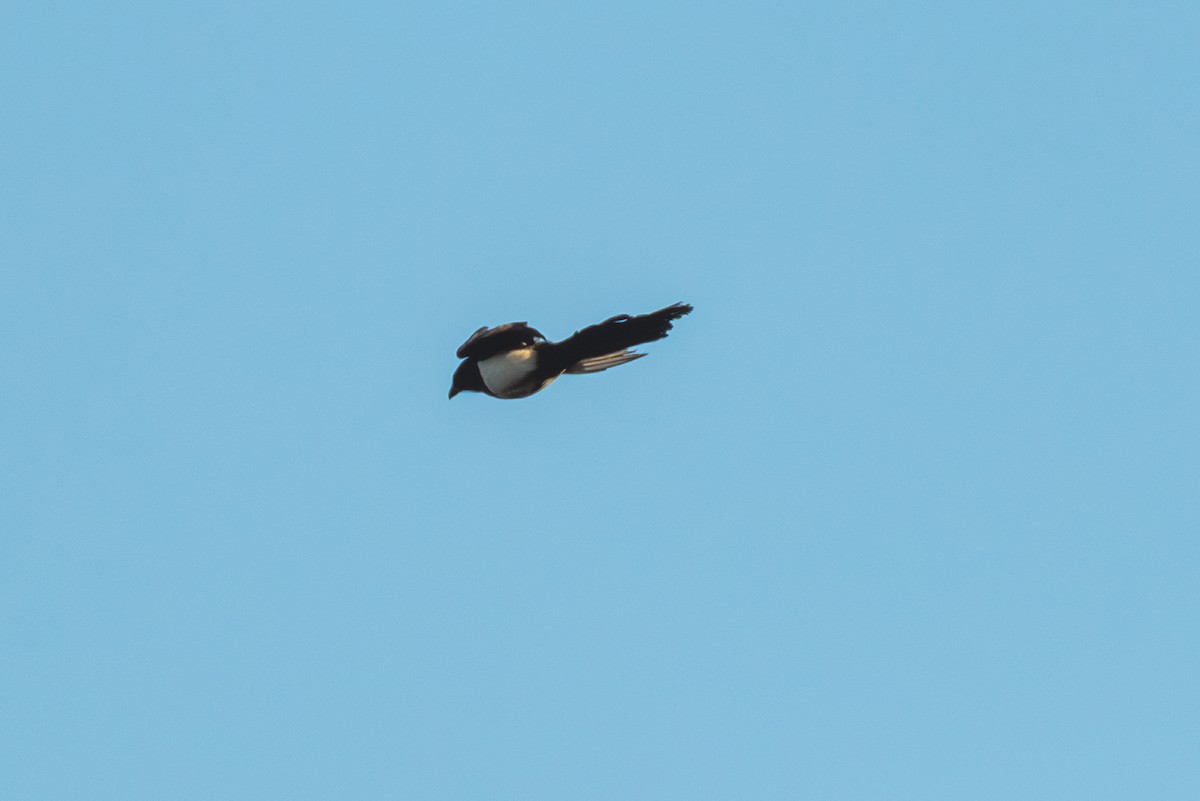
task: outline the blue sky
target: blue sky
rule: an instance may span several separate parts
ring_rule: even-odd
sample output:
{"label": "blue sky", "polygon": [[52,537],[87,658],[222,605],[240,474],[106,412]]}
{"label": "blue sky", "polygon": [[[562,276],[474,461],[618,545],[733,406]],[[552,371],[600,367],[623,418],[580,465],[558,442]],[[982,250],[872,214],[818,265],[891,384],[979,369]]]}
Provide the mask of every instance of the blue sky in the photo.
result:
{"label": "blue sky", "polygon": [[[1200,13],[1194,3],[272,3],[16,3],[0,25],[0,370],[0,520],[0,797],[18,799],[934,799],[1193,798],[1200,771],[1199,519]],[[645,360],[596,376],[566,378],[528,401],[446,396],[458,344],[479,325],[526,319],[555,339],[619,312],[647,312],[679,300],[697,307]]]}

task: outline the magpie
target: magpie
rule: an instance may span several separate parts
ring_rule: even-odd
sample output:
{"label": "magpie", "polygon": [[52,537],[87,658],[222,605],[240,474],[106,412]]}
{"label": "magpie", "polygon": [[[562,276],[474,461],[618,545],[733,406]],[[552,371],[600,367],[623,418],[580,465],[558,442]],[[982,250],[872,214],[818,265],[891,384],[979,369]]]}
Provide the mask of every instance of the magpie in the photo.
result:
{"label": "magpie", "polygon": [[492,327],[480,327],[457,351],[456,356],[463,360],[454,373],[449,398],[464,391],[480,392],[501,399],[525,398],[543,389],[563,374],[585,374],[598,372],[633,361],[646,355],[629,349],[634,346],[664,338],[672,327],[672,322],[694,310],[690,304],[678,303],[644,315],[617,315],[596,325],[590,326],[559,342],[548,342],[541,333],[524,322],[514,322]]}

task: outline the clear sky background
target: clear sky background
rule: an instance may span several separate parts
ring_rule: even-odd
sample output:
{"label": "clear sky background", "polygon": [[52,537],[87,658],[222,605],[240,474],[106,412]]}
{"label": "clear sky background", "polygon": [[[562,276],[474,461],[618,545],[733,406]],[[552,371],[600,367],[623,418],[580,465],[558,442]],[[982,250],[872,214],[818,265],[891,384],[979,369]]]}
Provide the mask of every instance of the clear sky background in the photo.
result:
{"label": "clear sky background", "polygon": [[[1193,799],[1200,782],[1200,8],[1193,2],[644,3],[9,3],[0,17],[0,797],[7,799],[1066,799]],[[647,312],[679,300],[697,308],[646,359],[597,376],[565,378],[532,400],[446,399],[456,348],[477,326],[526,319],[555,339],[619,312]]]}

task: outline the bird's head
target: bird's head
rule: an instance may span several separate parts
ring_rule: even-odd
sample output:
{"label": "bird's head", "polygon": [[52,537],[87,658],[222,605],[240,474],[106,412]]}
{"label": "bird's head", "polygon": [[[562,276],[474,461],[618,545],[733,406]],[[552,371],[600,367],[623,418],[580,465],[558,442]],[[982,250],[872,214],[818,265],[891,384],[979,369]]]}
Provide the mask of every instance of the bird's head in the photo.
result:
{"label": "bird's head", "polygon": [[479,371],[477,363],[473,359],[463,360],[453,375],[452,382],[448,397],[451,399],[462,391],[483,391],[482,377]]}

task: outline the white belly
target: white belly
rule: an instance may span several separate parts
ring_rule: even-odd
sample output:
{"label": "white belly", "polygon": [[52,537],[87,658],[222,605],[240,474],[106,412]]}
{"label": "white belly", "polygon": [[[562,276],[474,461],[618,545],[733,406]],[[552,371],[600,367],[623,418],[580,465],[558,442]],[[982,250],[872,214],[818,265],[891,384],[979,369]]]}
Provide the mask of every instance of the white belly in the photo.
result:
{"label": "white belly", "polygon": [[483,382],[492,393],[503,398],[518,398],[528,396],[541,389],[547,382],[535,385],[530,378],[536,367],[536,353],[533,348],[524,348],[502,353],[477,363]]}

